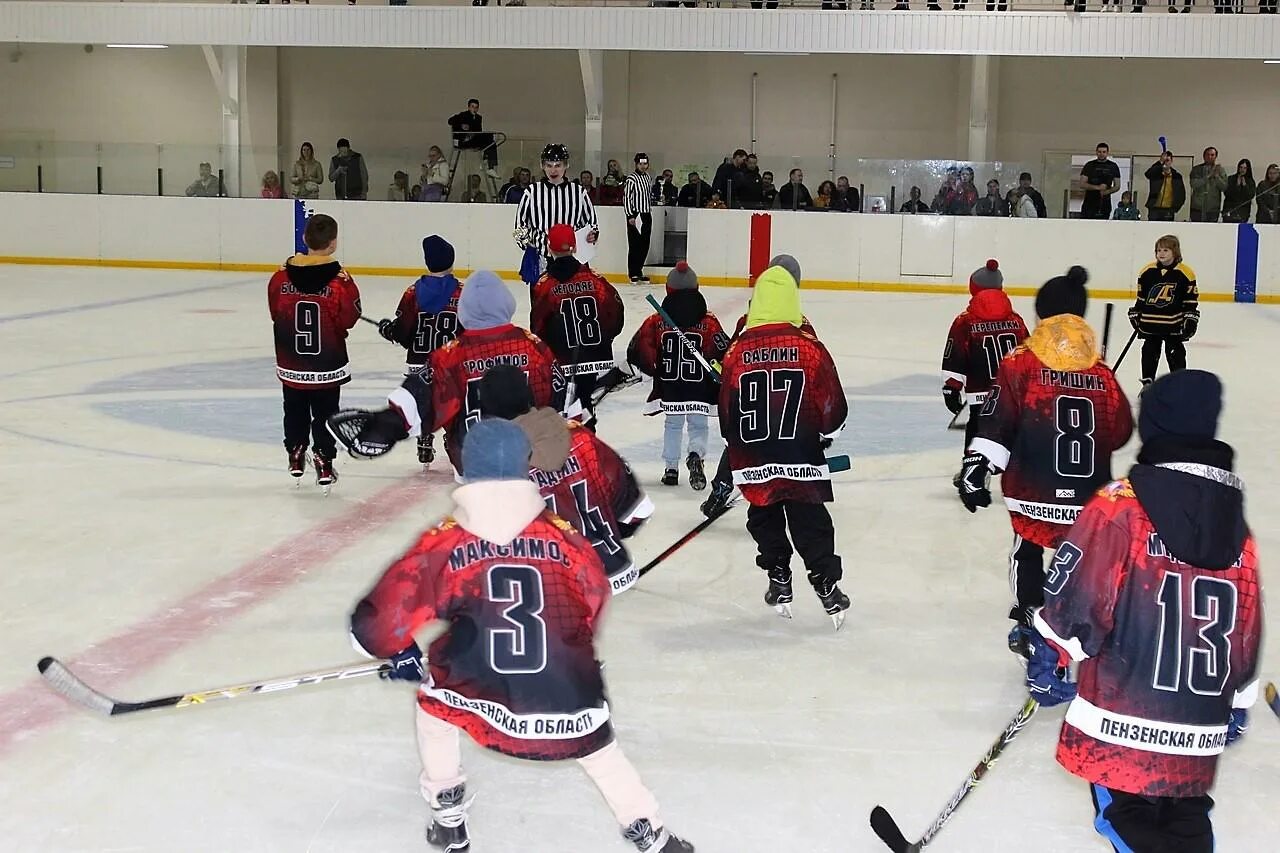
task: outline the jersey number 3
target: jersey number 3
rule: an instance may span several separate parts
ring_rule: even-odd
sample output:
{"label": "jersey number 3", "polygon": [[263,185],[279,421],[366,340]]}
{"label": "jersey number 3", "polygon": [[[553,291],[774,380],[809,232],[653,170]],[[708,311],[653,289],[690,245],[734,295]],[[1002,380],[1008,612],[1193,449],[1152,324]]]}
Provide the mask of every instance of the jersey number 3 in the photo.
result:
{"label": "jersey number 3", "polygon": [[540,672],[545,668],[547,660],[546,624],[540,615],[544,605],[542,578],[538,570],[526,565],[495,565],[490,568],[487,581],[489,598],[492,603],[506,606],[501,615],[506,625],[488,630],[488,645],[490,661],[495,672],[506,674],[530,674]]}

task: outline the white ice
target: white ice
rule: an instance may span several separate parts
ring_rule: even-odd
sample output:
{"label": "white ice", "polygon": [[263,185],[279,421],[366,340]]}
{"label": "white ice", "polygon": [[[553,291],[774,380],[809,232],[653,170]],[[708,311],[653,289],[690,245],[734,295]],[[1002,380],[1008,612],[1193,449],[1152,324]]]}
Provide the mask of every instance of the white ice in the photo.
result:
{"label": "white ice", "polygon": [[[0,266],[0,514],[3,544],[0,713],[0,849],[8,851],[412,851],[425,849],[410,687],[371,679],[108,720],[70,709],[35,677],[41,655],[95,662],[82,674],[125,698],[148,698],[340,664],[354,659],[344,626],[350,609],[392,558],[446,507],[452,480],[439,469],[422,475],[410,444],[378,462],[339,461],[341,480],[326,500],[309,477],[297,491],[286,473],[262,275]],[[794,622],[781,621],[760,599],[766,585],[738,508],[614,603],[601,637],[619,740],[658,797],[668,824],[706,853],[849,853],[882,849],[867,825],[871,807],[883,803],[916,838],[1025,698],[1019,667],[1005,647],[1009,524],[1000,506],[971,517],[951,490],[961,434],[948,431],[937,379],[943,336],[963,297],[803,292],[804,307],[837,359],[852,408],[851,426],[832,451],[852,454],[855,468],[838,480],[834,510],[853,613],[838,634],[799,581]],[[940,851],[1102,851],[1086,785],[1058,768],[1053,757],[1061,710],[1042,711],[931,846]],[[1228,394],[1221,436],[1236,446],[1266,578],[1280,558],[1276,380],[1280,310],[1212,303],[1190,348],[1190,364],[1222,373]],[[476,853],[625,851],[611,816],[576,766],[521,764],[467,747],[464,754],[476,800],[471,822]],[[1272,851],[1280,824],[1280,723],[1259,703],[1249,736],[1222,759],[1214,817],[1221,851]],[[659,486],[661,422],[640,416],[645,391],[634,387],[603,405],[600,434],[630,459],[659,507],[631,548],[642,562],[697,523],[700,493]],[[400,351],[361,323],[350,336],[355,381],[343,392],[347,404],[375,404],[399,380]],[[373,317],[389,315],[406,280],[362,279],[364,309]],[[744,307],[746,290],[707,289],[709,305],[730,325]],[[215,580],[252,566],[280,577],[218,587]],[[629,334],[646,314],[642,289],[626,288]],[[1268,633],[1262,675],[1275,674],[1276,633]],[[1138,383],[1136,350],[1120,371],[1130,393]],[[1128,336],[1120,305],[1112,354]],[[1118,474],[1132,461],[1132,445],[1115,461]],[[1030,299],[1014,303],[1030,319]]]}

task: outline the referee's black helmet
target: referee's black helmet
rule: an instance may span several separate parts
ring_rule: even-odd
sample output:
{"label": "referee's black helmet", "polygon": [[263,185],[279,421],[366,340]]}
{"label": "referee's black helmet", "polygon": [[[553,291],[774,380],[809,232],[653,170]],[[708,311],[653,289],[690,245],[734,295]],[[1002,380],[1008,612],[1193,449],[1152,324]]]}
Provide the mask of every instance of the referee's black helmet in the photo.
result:
{"label": "referee's black helmet", "polygon": [[569,159],[569,150],[566,145],[559,143],[550,143],[545,146],[542,152],[541,158],[541,162],[548,163],[566,163]]}

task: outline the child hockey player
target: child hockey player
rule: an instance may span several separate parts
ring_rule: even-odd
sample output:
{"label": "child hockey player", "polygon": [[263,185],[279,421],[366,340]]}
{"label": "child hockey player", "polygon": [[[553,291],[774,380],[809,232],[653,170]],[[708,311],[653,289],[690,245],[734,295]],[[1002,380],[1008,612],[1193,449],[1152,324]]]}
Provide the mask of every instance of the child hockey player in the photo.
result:
{"label": "child hockey player", "polygon": [[1142,386],[1150,385],[1154,380],[1163,348],[1170,372],[1184,369],[1186,365],[1185,342],[1195,335],[1199,323],[1198,288],[1194,271],[1183,262],[1179,239],[1173,235],[1164,235],[1157,240],[1155,246],[1155,261],[1143,268],[1138,277],[1138,297],[1128,316],[1133,327],[1144,340],[1141,356]]}
{"label": "child hockey player", "polygon": [[[1189,369],[1168,375],[1146,389],[1140,401],[1139,431],[1143,444],[1128,479],[1109,484],[1088,503],[1057,552],[1045,586],[1045,602],[1027,633],[1032,653],[1026,676],[1033,697],[1044,706],[1071,700],[1062,728],[1056,757],[1066,770],[1090,783],[1098,830],[1117,850],[1150,853],[1209,853],[1215,849],[1209,796],[1222,750],[1246,732],[1247,712],[1259,693],[1256,674],[1263,617],[1255,541],[1244,518],[1242,482],[1232,471],[1233,449],[1215,438],[1221,406],[1221,385],[1214,374]],[[1079,661],[1078,686],[1065,680],[1065,666]]]}
{"label": "child hockey player", "polygon": [[645,320],[628,347],[628,361],[644,374],[653,377],[653,385],[645,415],[665,414],[663,457],[665,469],[661,482],[666,486],[676,486],[679,480],[678,466],[684,429],[688,430],[689,450],[686,458],[691,488],[700,491],[706,487],[704,460],[707,451],[708,417],[717,400],[718,384],[688,348],[691,343],[708,363],[720,361],[728,347],[728,339],[715,315],[707,310],[705,300],[699,291],[697,275],[685,261],[680,261],[668,276],[662,308],[679,327],[674,330],[656,313]]}
{"label": "child hockey player", "polygon": [[338,225],[332,217],[318,213],[307,220],[302,238],[309,252],[292,256],[270,279],[267,290],[268,306],[273,325],[278,377],[282,384],[284,419],[284,443],[288,453],[290,474],[299,481],[305,471],[309,434],[314,443],[313,463],[318,484],[327,495],[337,476],[332,464],[337,448],[324,422],[340,408],[340,387],[351,379],[345,338],[361,314],[359,289],[334,256],[338,241]]}
{"label": "child hockey player", "polygon": [[[430,235],[421,242],[427,274],[421,277],[403,293],[393,319],[384,319],[378,323],[379,332],[384,338],[406,348],[405,375],[423,371],[427,367],[431,353],[453,340],[460,331],[457,313],[461,284],[453,274],[455,251],[451,244],[438,235]],[[419,462],[425,466],[434,461],[433,432],[418,436],[417,447]]]}
{"label": "child hockey player", "polygon": [[[391,658],[390,678],[418,682],[416,725],[422,766],[421,790],[432,811],[426,834],[430,846],[454,853],[470,850],[466,780],[461,764],[459,729],[482,746],[512,757],[540,761],[576,759],[600,790],[622,828],[622,835],[642,853],[693,853],[693,846],[669,833],[659,816],[658,804],[616,742],[594,639],[609,591],[604,569],[588,542],[546,507],[529,477],[531,447],[522,429],[503,420],[484,420],[472,428],[462,452],[468,483],[454,492],[454,512],[425,534],[389,568],[351,615],[352,639],[371,656]],[[423,626],[440,619],[445,628],[430,645],[426,665],[413,637]]]}
{"label": "child hockey player", "polygon": [[1017,628],[1030,625],[1030,611],[1043,604],[1044,548],[1057,548],[1088,497],[1111,479],[1111,454],[1129,440],[1133,426],[1129,403],[1109,367],[1102,362],[1093,330],[1085,323],[1087,271],[1075,265],[1064,275],[1049,280],[1037,293],[1035,305],[1040,322],[1027,340],[1001,361],[995,381],[981,410],[976,434],[967,447],[958,492],[970,513],[991,504],[990,473],[1002,472],[1002,489],[1015,535],[1010,556],[1010,579],[1016,601],[1008,616],[1018,622],[1009,638],[1011,650],[1025,655]]}
{"label": "child hockey player", "polygon": [[589,425],[595,419],[592,398],[599,377],[616,369],[612,344],[624,327],[624,307],[620,295],[610,283],[574,257],[577,248],[575,231],[567,225],[559,224],[551,227],[548,240],[551,257],[546,272],[532,289],[530,330],[548,344],[565,374],[573,380],[576,398],[586,411]]}
{"label": "child hockey player", "polygon": [[[1003,291],[1003,276],[995,259],[989,259],[985,265],[972,273],[969,282],[971,299],[966,309],[955,318],[950,328],[942,359],[943,401],[952,415],[959,415],[967,405],[970,412],[965,429],[965,449],[973,438],[977,427],[978,414],[995,377],[1001,361],[1029,335],[1024,321],[1014,310],[1008,297]],[[960,473],[953,480],[953,486],[959,487]]]}
{"label": "child hockey player", "polygon": [[836,584],[842,577],[841,559],[835,552],[835,529],[825,503],[834,499],[823,449],[843,427],[849,409],[832,356],[816,338],[801,330],[802,318],[796,281],[783,267],[770,267],[757,279],[744,333],[733,343],[724,359],[719,406],[720,427],[728,446],[733,479],[749,504],[746,527],[758,546],[757,565],[768,573],[769,584],[764,601],[789,619],[793,599],[790,561],[794,547],[800,554],[815,592],[838,629],[851,602]]}
{"label": "child hockey player", "polygon": [[524,376],[517,368],[503,365],[489,369],[479,383],[479,399],[482,416],[512,420],[526,432],[532,447],[530,475],[550,510],[569,522],[591,542],[609,577],[611,590],[615,595],[633,586],[639,574],[624,544],[654,512],[654,506],[642,490],[627,463],[589,429],[549,408],[534,408],[532,393]]}

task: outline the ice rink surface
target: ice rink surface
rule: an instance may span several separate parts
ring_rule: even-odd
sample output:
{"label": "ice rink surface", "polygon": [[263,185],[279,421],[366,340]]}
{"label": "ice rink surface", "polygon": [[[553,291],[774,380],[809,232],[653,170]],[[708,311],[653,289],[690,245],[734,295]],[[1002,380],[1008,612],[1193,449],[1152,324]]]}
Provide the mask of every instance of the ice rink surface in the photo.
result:
{"label": "ice rink surface", "polygon": [[[347,614],[388,562],[446,507],[452,478],[438,468],[422,474],[409,442],[378,462],[338,461],[341,480],[325,499],[309,476],[298,491],[286,472],[263,275],[0,266],[0,501],[3,538],[0,709],[0,849],[7,851],[273,851],[342,853],[425,850],[410,686],[372,679],[106,720],[74,709],[43,687],[34,662],[51,653],[117,696],[139,700],[355,661],[346,633]],[[949,486],[961,449],[939,396],[938,365],[947,328],[965,297],[803,292],[804,309],[837,359],[853,415],[832,453],[850,453],[855,469],[838,477],[833,508],[853,611],[838,635],[799,575],[794,622],[782,621],[760,601],[766,584],[738,507],[612,604],[601,640],[619,740],[660,800],[668,825],[707,853],[859,853],[883,849],[867,826],[869,809],[883,803],[916,838],[1025,698],[1020,669],[1005,647],[1009,521],[1000,505],[971,517]],[[1235,446],[1267,581],[1280,560],[1276,371],[1280,318],[1277,308],[1206,303],[1189,364],[1219,372],[1227,385],[1222,437]],[[1062,709],[1042,711],[929,849],[941,851],[1102,851],[1086,784],[1062,772],[1052,757]],[[475,853],[604,853],[629,849],[595,790],[574,765],[525,765],[467,747],[463,755],[477,799],[470,815]],[[1226,753],[1215,792],[1219,851],[1274,851],[1280,824],[1280,723],[1259,703],[1247,739]],[[647,561],[699,521],[697,492],[659,486],[661,421],[640,416],[646,391],[636,386],[602,405],[600,434],[631,461],[659,509],[631,545],[638,562]],[[401,350],[359,323],[349,338],[354,381],[342,392],[345,404],[374,405],[400,380]],[[369,277],[359,281],[369,316],[389,315],[408,280]],[[707,301],[729,327],[746,305],[747,290],[706,289]],[[625,288],[629,336],[648,312],[640,288]],[[1267,634],[1262,676],[1275,678],[1279,640]],[[1121,368],[1127,392],[1139,384],[1136,350]],[[1112,344],[1116,353],[1129,332],[1120,304]],[[1116,458],[1115,473],[1127,471],[1137,439]],[[1103,303],[1092,302],[1089,319],[1100,328]],[[1030,324],[1032,300],[1014,299]]]}

